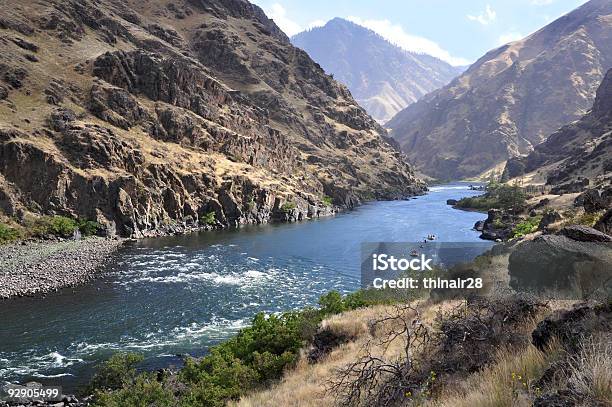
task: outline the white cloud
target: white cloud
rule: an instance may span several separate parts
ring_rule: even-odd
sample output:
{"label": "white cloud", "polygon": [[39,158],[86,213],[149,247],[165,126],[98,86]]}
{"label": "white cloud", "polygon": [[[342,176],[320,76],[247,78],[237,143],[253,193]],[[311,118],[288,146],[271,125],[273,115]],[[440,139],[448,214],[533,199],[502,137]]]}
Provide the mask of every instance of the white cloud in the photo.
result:
{"label": "white cloud", "polygon": [[317,27],[321,27],[325,25],[327,21],[318,19],[309,23],[306,27],[307,30]]}
{"label": "white cloud", "polygon": [[435,42],[426,38],[410,34],[404,31],[401,25],[392,23],[388,20],[372,20],[362,19],[358,17],[350,16],[347,19],[357,24],[368,28],[380,35],[390,42],[408,51],[419,53],[425,53],[445,61],[453,65],[466,65],[471,62],[463,58],[455,57],[441,47]]}
{"label": "white cloud", "polygon": [[276,24],[283,32],[289,36],[292,36],[302,31],[303,31],[302,27],[296,22],[287,17],[287,13],[285,8],[279,3],[274,3],[270,8],[265,10],[266,13],[269,18],[273,19]]}
{"label": "white cloud", "polygon": [[555,0],[530,0],[530,4],[532,5],[541,6],[552,4]]}
{"label": "white cloud", "polygon": [[472,15],[467,15],[468,20],[476,21],[483,25],[487,25],[493,22],[496,18],[496,13],[491,7],[488,3],[485,8],[484,12],[476,16]]}
{"label": "white cloud", "polygon": [[502,45],[515,41],[522,39],[525,36],[519,32],[508,32],[499,36],[498,41],[498,45]]}

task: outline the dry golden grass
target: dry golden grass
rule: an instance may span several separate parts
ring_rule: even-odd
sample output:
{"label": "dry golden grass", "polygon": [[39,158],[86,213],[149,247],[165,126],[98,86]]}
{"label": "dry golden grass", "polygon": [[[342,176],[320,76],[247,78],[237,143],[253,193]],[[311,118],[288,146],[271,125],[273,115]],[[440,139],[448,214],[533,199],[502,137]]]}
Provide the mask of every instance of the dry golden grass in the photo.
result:
{"label": "dry golden grass", "polygon": [[584,345],[582,351],[578,354],[571,357],[567,380],[570,387],[587,396],[592,400],[607,406],[612,406],[612,334],[608,334],[595,337],[588,340]]}
{"label": "dry golden grass", "polygon": [[[356,339],[335,349],[319,363],[309,364],[304,354],[294,369],[286,374],[283,380],[275,386],[267,390],[255,393],[243,398],[237,405],[250,407],[269,406],[331,406],[335,403],[333,396],[325,392],[326,383],[334,376],[335,370],[358,358],[368,341],[376,337],[376,332],[372,335],[368,330],[367,322],[381,317],[391,310],[389,306],[377,306],[348,312],[334,316],[321,324],[337,333],[342,333],[353,335]],[[393,345],[388,351],[392,353],[398,351]]]}
{"label": "dry golden grass", "polygon": [[[367,344],[371,345],[370,349],[373,354],[384,355],[387,359],[402,355],[404,342],[399,337],[385,349],[377,344],[377,340],[387,335],[390,325],[380,327],[372,332],[367,324],[393,312],[394,307],[381,305],[347,312],[333,316],[323,322],[322,326],[327,328],[338,334],[342,333],[356,338],[356,339],[335,349],[319,363],[309,364],[304,354],[294,369],[286,373],[281,382],[269,389],[246,396],[235,405],[246,407],[277,406],[321,407],[334,405],[334,396],[325,392],[326,384],[336,375],[336,370],[358,359],[363,354]],[[420,319],[423,324],[431,324],[438,313],[453,306],[457,302],[446,302],[441,304],[415,303],[420,315]]]}
{"label": "dry golden grass", "polygon": [[559,358],[560,352],[557,345],[553,345],[547,352],[542,352],[531,345],[519,353],[511,350],[500,351],[496,359],[496,364],[480,372],[470,375],[464,380],[459,379],[446,389],[451,388],[453,390],[446,390],[435,399],[423,405],[430,407],[516,407],[532,405],[533,399],[542,391],[533,384],[543,373],[552,361]]}
{"label": "dry golden grass", "polygon": [[[368,343],[372,352],[390,358],[402,355],[403,342],[399,339],[395,341],[384,351],[376,342],[387,334],[389,326],[373,331],[368,323],[391,313],[393,306],[377,306],[353,311],[330,317],[321,325],[335,333],[355,337],[354,341],[341,345],[316,364],[309,364],[304,354],[295,368],[287,372],[281,382],[271,388],[248,395],[233,405],[250,407],[275,406],[323,407],[335,405],[334,395],[326,393],[326,385],[336,374],[336,370],[361,357]],[[496,358],[497,362],[485,370],[469,375],[460,373],[447,379],[442,392],[435,394],[433,399],[420,402],[414,401],[412,405],[435,407],[504,407],[529,406],[541,391],[534,383],[551,363],[561,357],[562,352],[557,344],[553,344],[547,352],[541,352],[531,345],[521,351],[501,349]],[[612,377],[611,356],[604,356],[601,345],[593,356],[576,359],[584,363],[576,371],[571,380],[586,388],[590,383],[595,383],[589,389],[589,394],[596,394],[603,400],[611,395],[605,391]],[[422,324],[431,325],[438,314],[446,312],[457,306],[462,301],[446,301],[438,304],[427,302],[415,303]],[[516,328],[527,335],[534,329],[537,323],[545,315],[539,315]],[[570,307],[574,301],[551,301],[548,311]],[[611,355],[609,343],[606,351]]]}

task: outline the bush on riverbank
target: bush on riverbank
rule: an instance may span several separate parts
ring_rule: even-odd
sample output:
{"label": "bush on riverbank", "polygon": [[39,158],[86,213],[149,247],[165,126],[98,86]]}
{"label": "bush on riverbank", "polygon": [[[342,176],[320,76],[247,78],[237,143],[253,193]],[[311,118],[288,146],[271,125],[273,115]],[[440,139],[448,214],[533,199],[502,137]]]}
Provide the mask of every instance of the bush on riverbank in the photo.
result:
{"label": "bush on riverbank", "polygon": [[22,236],[19,230],[2,223],[0,223],[0,244],[2,244],[10,242],[18,239]]}
{"label": "bush on riverbank", "polygon": [[483,211],[487,211],[491,209],[512,209],[516,210],[524,207],[526,202],[527,196],[523,189],[517,185],[508,185],[491,182],[486,189],[486,193],[480,196],[463,198],[457,202],[456,207],[464,209],[471,209]]}
{"label": "bush on riverbank", "polygon": [[92,390],[98,389],[113,390],[121,388],[126,383],[133,382],[137,377],[136,365],[145,359],[142,355],[131,353],[119,353],[114,355],[108,360],[101,365],[92,380],[90,385]]}
{"label": "bush on riverbank", "polygon": [[78,230],[84,236],[91,236],[97,234],[101,228],[100,224],[94,221],[81,219],[75,219],[63,216],[43,216],[39,217],[26,219],[25,224],[26,234],[29,236],[42,238],[50,235],[65,238],[73,237],[75,231]]}
{"label": "bush on riverbank", "polygon": [[102,228],[100,224],[94,221],[82,219],[77,219],[61,216],[43,216],[37,217],[29,216],[21,223],[9,219],[9,223],[4,223],[0,222],[0,244],[9,243],[20,239],[35,238],[45,238],[51,236],[55,236],[63,238],[71,238],[77,230],[85,237],[97,235]]}
{"label": "bush on riverbank", "polygon": [[228,400],[237,400],[247,392],[260,388],[280,379],[284,371],[297,362],[302,348],[313,339],[322,320],[329,316],[353,309],[379,304],[389,304],[402,300],[393,291],[362,290],[344,296],[334,291],[322,296],[319,301],[320,307],[288,312],[278,315],[266,315],[262,313],[255,316],[251,326],[243,329],[234,337],[210,349],[210,353],[201,359],[187,358],[179,374],[161,378],[145,373],[135,376],[135,364],[140,358],[136,355],[117,355],[104,364],[94,379],[91,386],[95,389],[95,406],[111,407],[128,405],[133,406],[210,406],[225,406]]}

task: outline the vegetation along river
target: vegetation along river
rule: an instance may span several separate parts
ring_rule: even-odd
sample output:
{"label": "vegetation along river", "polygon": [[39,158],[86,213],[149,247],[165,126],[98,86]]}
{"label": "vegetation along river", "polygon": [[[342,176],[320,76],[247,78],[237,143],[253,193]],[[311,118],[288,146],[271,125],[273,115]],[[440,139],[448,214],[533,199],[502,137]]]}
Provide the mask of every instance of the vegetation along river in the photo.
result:
{"label": "vegetation along river", "polygon": [[348,292],[358,289],[360,284],[360,246],[362,242],[404,242],[421,240],[432,232],[443,242],[479,242],[478,233],[471,229],[476,221],[484,218],[483,214],[452,209],[445,200],[480,194],[469,189],[467,183],[432,186],[429,194],[408,200],[370,203],[332,218],[291,224],[277,224],[138,241],[122,248],[100,278],[86,285],[61,291],[42,298],[21,298],[4,302],[0,307],[0,380],[15,382],[33,381],[64,386],[64,392],[73,392],[89,380],[97,364],[117,351],[142,352],[146,357],[144,368],[151,369],[180,364],[181,354],[202,355],[207,347],[229,337],[247,324],[257,312],[279,312],[316,304],[320,295],[332,290]]}

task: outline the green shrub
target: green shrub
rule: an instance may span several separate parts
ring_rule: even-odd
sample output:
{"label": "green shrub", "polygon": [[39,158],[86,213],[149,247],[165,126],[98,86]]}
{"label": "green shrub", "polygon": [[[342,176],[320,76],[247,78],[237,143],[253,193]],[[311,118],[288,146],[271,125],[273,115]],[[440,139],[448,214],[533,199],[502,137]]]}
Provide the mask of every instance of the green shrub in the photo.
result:
{"label": "green shrub", "polygon": [[516,185],[511,186],[493,182],[488,185],[485,194],[480,196],[463,198],[459,200],[456,206],[460,208],[486,211],[490,209],[507,209],[520,208],[524,206],[527,197],[522,188]]}
{"label": "green shrub", "polygon": [[137,376],[136,365],[144,360],[143,355],[132,353],[119,353],[114,355],[100,366],[93,378],[90,385],[92,389],[109,390],[119,389],[125,385],[134,382]]}
{"label": "green shrub", "polygon": [[40,216],[42,217],[27,218],[24,225],[28,236],[41,237],[52,235],[68,238],[73,236],[74,232],[78,229],[83,236],[89,236],[96,235],[103,226],[94,221],[82,219],[77,220],[63,216]]}
{"label": "green shrub", "polygon": [[501,207],[505,209],[518,208],[524,206],[526,201],[527,197],[523,189],[516,185],[512,186],[504,185],[496,189],[496,196],[499,202]]}
{"label": "green shrub", "polygon": [[49,226],[49,230],[52,234],[63,237],[71,237],[77,228],[77,222],[73,219],[61,216],[55,216],[51,218]]}
{"label": "green shrub", "polygon": [[319,302],[320,308],[323,313],[327,315],[333,314],[337,314],[347,310],[346,305],[342,296],[338,291],[332,291],[320,297]]}
{"label": "green shrub", "polygon": [[13,241],[21,237],[21,233],[16,229],[4,224],[0,223],[0,244],[6,243],[12,241]]}
{"label": "green shrub", "polygon": [[281,211],[286,213],[289,212],[293,211],[296,207],[296,203],[294,202],[285,202],[281,207]]}
{"label": "green shrub", "polygon": [[212,225],[216,223],[216,213],[213,211],[207,213],[203,216],[202,221],[205,225]]}
{"label": "green shrub", "polygon": [[323,195],[322,201],[325,206],[332,206],[333,204],[333,198],[329,196],[325,195],[324,197]]}
{"label": "green shrub", "polygon": [[517,224],[513,230],[513,237],[515,238],[524,236],[528,234],[533,233],[538,230],[538,226],[543,216],[535,216],[529,218],[521,223]]}
{"label": "green shrub", "polygon": [[125,385],[115,391],[99,391],[95,393],[95,401],[92,406],[99,407],[149,407],[153,406],[158,407],[176,407],[175,399],[173,394],[169,389],[165,388],[164,383],[158,382],[153,374],[143,374],[134,378],[134,382]]}
{"label": "green shrub", "polygon": [[87,220],[80,220],[77,222],[77,226],[79,230],[83,236],[92,236],[97,234],[98,232],[102,227],[98,222]]}

